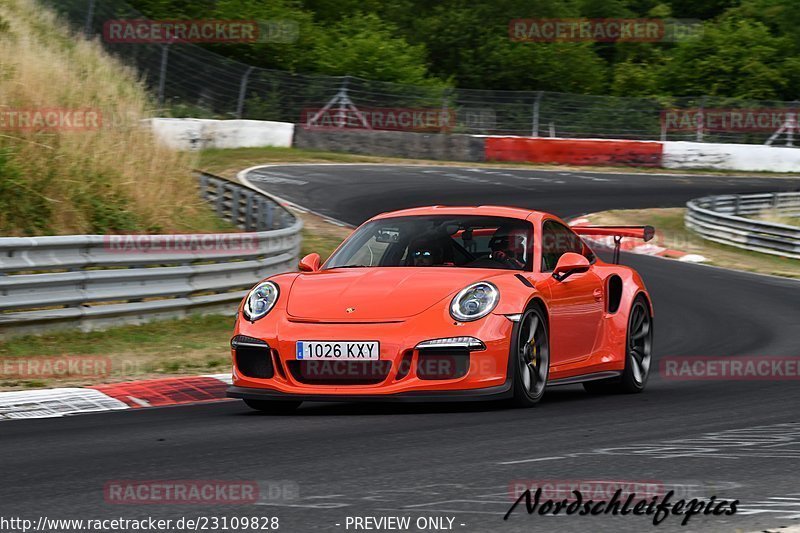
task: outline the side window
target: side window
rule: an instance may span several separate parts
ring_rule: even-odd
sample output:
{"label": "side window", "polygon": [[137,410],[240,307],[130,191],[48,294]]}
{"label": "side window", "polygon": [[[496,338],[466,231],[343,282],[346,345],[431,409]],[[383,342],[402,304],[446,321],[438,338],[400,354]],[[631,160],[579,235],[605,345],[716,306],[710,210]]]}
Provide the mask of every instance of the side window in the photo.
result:
{"label": "side window", "polygon": [[543,223],[542,234],[543,238],[542,243],[542,272],[549,272],[554,270],[559,258],[566,252],[573,252],[586,256],[591,262],[594,257],[590,250],[585,246],[580,237],[567,227],[553,220],[548,220]]}

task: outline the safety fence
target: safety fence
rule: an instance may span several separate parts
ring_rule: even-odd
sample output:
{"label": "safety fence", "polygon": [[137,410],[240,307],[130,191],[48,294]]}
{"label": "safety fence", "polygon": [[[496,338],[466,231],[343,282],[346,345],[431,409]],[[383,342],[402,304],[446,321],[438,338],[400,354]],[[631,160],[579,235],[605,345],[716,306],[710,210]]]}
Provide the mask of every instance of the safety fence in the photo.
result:
{"label": "safety fence", "polygon": [[685,218],[686,227],[696,232],[705,239],[716,242],[749,250],[791,258],[800,259],[800,226],[749,218],[747,216],[770,214],[780,217],[800,217],[800,193],[795,192],[712,196],[695,199],[688,202]]}
{"label": "safety fence", "polygon": [[295,269],[300,249],[302,221],[272,199],[259,192],[202,172],[199,176],[201,196],[211,203],[219,215],[248,231],[235,233],[176,235],[85,235],[0,239],[0,335],[65,327],[79,327],[85,331],[123,322],[136,323],[156,318],[181,317],[193,312],[234,312],[237,303],[255,282],[272,274]]}
{"label": "safety fence", "polygon": [[[761,101],[706,96],[688,97],[631,97],[590,95],[537,91],[480,90],[449,87],[444,81],[429,87],[342,76],[304,74],[260,68],[236,61],[197,44],[177,42],[171,44],[110,42],[102,37],[108,21],[146,19],[123,0],[44,0],[89,37],[101,39],[106,49],[138,69],[156,96],[163,113],[181,117],[266,120],[340,129],[343,121],[378,129],[396,129],[386,125],[393,120],[403,121],[403,111],[412,116],[433,112],[448,119],[427,130],[450,133],[572,138],[594,138],[739,143],[793,143],[793,136],[799,134],[798,119],[799,102]],[[720,122],[735,126],[722,128]]]}

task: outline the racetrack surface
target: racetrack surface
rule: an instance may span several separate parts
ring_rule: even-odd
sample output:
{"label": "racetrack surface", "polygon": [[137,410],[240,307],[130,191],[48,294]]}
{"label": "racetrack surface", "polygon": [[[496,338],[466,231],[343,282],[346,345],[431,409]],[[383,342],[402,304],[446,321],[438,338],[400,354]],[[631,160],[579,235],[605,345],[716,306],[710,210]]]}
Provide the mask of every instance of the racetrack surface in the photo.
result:
{"label": "racetrack surface", "polygon": [[[269,416],[251,412],[238,402],[89,415],[62,419],[17,421],[0,424],[0,453],[4,483],[0,488],[0,515],[53,518],[241,516],[267,515],[281,517],[281,531],[345,531],[346,516],[454,516],[454,531],[642,531],[653,527],[649,517],[528,517],[520,507],[507,522],[501,519],[512,503],[508,488],[516,481],[569,480],[639,481],[674,489],[682,496],[741,500],[739,513],[730,517],[696,516],[682,529],[679,517],[668,517],[657,530],[745,531],[800,522],[800,392],[797,381],[677,381],[662,378],[655,367],[645,394],[625,396],[589,396],[579,385],[549,390],[542,404],[527,411],[489,405],[308,404],[291,416]],[[549,210],[564,217],[613,208],[672,207],[706,194],[794,189],[799,181],[783,179],[652,175],[449,167],[396,167],[372,165],[304,165],[266,168],[249,173],[254,185],[325,215],[355,224],[380,211],[429,204],[510,204]],[[639,269],[650,291],[655,305],[655,355],[658,360],[670,356],[800,356],[800,282],[642,256],[623,255],[623,262]],[[104,502],[103,487],[108,481],[201,479],[288,480],[300,487],[298,500],[241,506],[165,505],[115,505]]]}

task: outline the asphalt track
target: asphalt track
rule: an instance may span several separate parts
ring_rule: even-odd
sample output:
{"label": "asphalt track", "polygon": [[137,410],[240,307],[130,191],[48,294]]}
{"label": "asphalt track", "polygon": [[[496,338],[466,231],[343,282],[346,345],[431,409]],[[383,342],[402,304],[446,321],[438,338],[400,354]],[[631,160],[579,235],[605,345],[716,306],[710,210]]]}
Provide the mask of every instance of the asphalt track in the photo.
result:
{"label": "asphalt track", "polygon": [[[292,416],[268,416],[250,412],[237,402],[79,416],[71,418],[6,422],[0,425],[0,515],[55,518],[245,516],[279,516],[282,531],[346,531],[346,516],[452,517],[454,531],[644,531],[653,528],[650,517],[528,517],[521,508],[503,522],[511,501],[508,488],[517,481],[594,480],[647,483],[685,495],[740,500],[740,512],[733,516],[698,516],[682,528],[679,517],[668,517],[656,531],[734,531],[800,523],[800,392],[797,381],[680,381],[665,379],[655,372],[644,395],[590,397],[578,386],[549,390],[541,406],[526,411],[488,405],[309,404]],[[449,167],[327,166],[272,167],[249,174],[254,184],[320,213],[355,224],[380,211],[424,204],[509,204],[549,210],[566,217],[603,209],[682,205],[689,198],[715,193],[796,189],[800,182],[784,179],[617,174]],[[652,295],[656,311],[655,356],[800,356],[800,283],[650,257],[623,255],[623,261],[639,269]],[[104,502],[103,486],[119,479],[146,480],[226,479],[286,481],[299,489],[299,498],[241,506],[165,505],[115,505]]]}

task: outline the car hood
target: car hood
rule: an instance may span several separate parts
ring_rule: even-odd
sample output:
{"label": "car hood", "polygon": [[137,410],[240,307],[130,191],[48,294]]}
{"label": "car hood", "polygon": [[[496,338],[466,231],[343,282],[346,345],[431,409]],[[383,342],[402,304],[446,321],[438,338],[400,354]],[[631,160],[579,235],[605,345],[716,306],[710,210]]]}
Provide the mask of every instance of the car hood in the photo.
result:
{"label": "car hood", "polygon": [[291,287],[287,305],[287,312],[290,317],[314,320],[371,321],[403,319],[419,314],[469,284],[501,275],[503,271],[480,269],[405,267],[332,269],[309,274],[302,274],[297,277]]}

